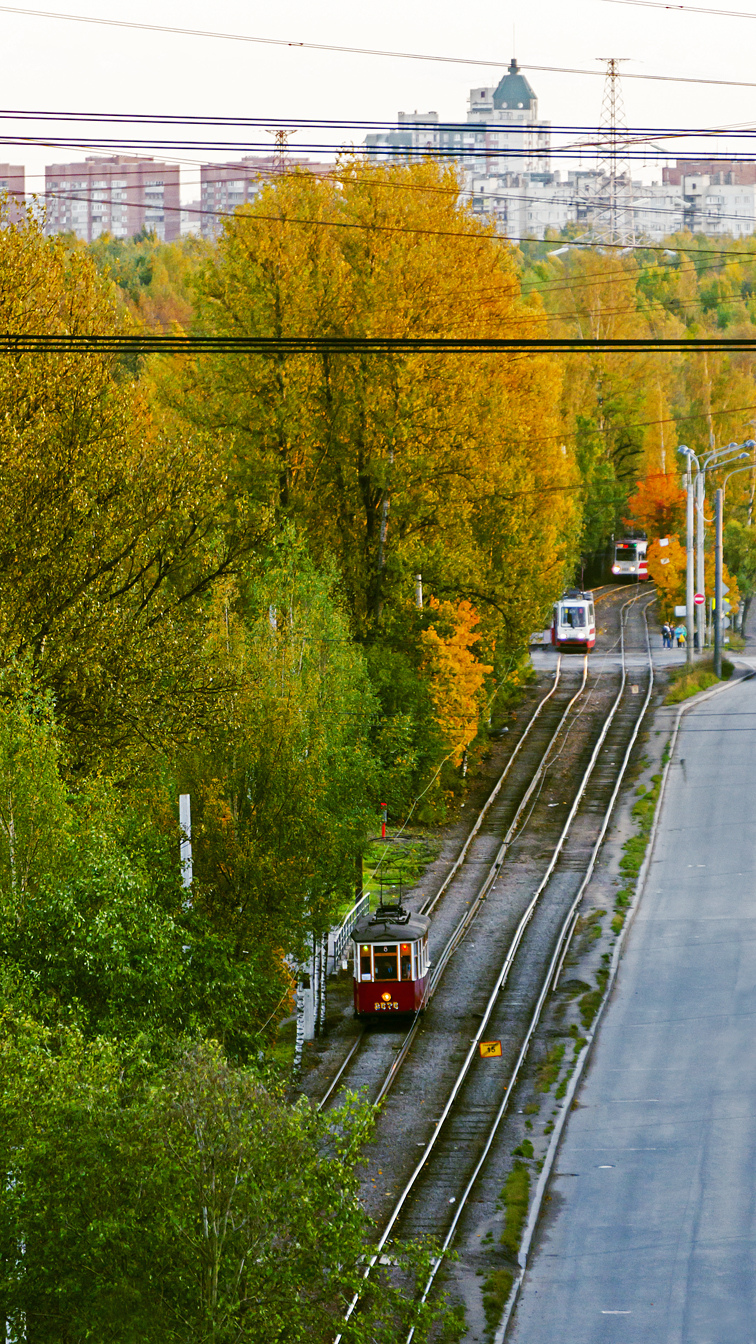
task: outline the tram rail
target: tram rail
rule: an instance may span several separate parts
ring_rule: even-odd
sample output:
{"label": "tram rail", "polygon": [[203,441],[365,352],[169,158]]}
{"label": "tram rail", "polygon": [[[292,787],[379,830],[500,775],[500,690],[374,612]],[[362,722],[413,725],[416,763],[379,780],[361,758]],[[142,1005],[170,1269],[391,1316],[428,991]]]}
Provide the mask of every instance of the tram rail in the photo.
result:
{"label": "tram rail", "polygon": [[[552,752],[572,709],[585,692],[588,682],[588,654],[583,654],[582,678],[577,693],[571,696],[545,746],[537,756],[523,794],[483,881],[449,933],[433,966],[429,997],[430,1001],[454,952],[465,936],[488,893],[495,882],[519,828],[526,808],[541,784],[545,773],[552,762]],[[509,775],[544,711],[557,692],[562,672],[562,653],[557,658],[554,682],[547,693],[540,699],[491,791],[488,795],[458,855],[437,891],[419,906],[417,913],[430,915],[439,904],[464,866],[471,848]],[[399,1046],[392,1045],[390,1038],[382,1037],[382,1045],[393,1054],[373,1102],[377,1106],[388,1094],[411,1048],[423,1020],[418,1016],[413,1021]],[[347,1073],[371,1033],[363,1025],[318,1104],[318,1110],[324,1110],[335,1096]],[[631,589],[639,596],[638,583],[624,585],[608,585],[596,600],[612,597]],[[604,672],[598,672],[596,680],[600,679]]]}
{"label": "tram rail", "polygon": [[[422,1297],[430,1292],[444,1253],[450,1246],[471,1193],[492,1148],[533,1039],[547,994],[559,972],[576,924],[580,902],[591,876],[653,691],[653,670],[646,612],[654,597],[641,608],[645,630],[648,685],[638,712],[631,717],[628,731],[622,730],[623,746],[620,768],[612,773],[609,801],[604,806],[587,863],[581,859],[582,879],[565,904],[564,892],[556,902],[558,918],[553,918],[554,910],[547,910],[529,955],[525,935],[544,905],[544,893],[548,892],[605,745],[620,712],[628,682],[625,633],[628,612],[638,604],[639,593],[624,604],[621,613],[621,683],[593,749],[544,874],[521,915],[496,976],[478,1026],[446,1097],[433,1129],[383,1229],[372,1258],[365,1270],[366,1278],[399,1225],[406,1224],[410,1197],[422,1204],[422,1192],[440,1185],[444,1198],[424,1201],[436,1205],[421,1215],[419,1230],[417,1212],[410,1219],[409,1235],[431,1231],[442,1240],[442,1254],[434,1263]],[[488,1032],[512,1029],[511,1014],[502,995],[515,966],[522,968],[530,1001],[529,1011],[520,1015],[527,1025],[511,1049],[512,1059],[507,1085],[494,1106],[485,1095],[490,1080],[474,1067],[480,1043]],[[444,1155],[442,1141],[453,1118],[457,1120],[456,1144]],[[480,1134],[481,1109],[488,1109],[490,1122],[484,1137]],[[526,982],[533,980],[534,962],[541,964],[536,984]],[[345,1312],[348,1320],[358,1300],[356,1295]],[[467,1163],[455,1155],[467,1144]],[[474,1118],[474,1124],[465,1122],[464,1107]],[[553,929],[555,922],[559,926],[555,939]],[[476,1074],[480,1083],[476,1098]],[[574,862],[567,871],[576,871]]]}

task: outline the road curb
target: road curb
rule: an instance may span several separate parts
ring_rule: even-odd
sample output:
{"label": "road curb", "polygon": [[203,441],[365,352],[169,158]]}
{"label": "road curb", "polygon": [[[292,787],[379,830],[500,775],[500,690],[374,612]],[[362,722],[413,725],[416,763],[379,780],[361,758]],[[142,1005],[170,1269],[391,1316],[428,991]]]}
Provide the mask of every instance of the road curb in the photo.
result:
{"label": "road curb", "polygon": [[605,993],[593,1023],[587,1034],[586,1043],[577,1059],[564,1099],[564,1105],[557,1120],[538,1180],[525,1231],[518,1256],[520,1270],[494,1337],[494,1344],[504,1344],[510,1320],[515,1310],[527,1270],[528,1258],[548,1185],[577,1089],[580,1082],[601,1022],[605,1008],[613,992],[626,936],[641,901],[653,854],[665,793],[668,773],[672,762],[681,720],[687,711],[730,688],[756,676],[756,670],[748,669],[743,676],[731,678],[690,698],[679,707],[670,739],[668,759],[665,764],[656,808],[644,859],[637,879],[635,893],[614,949]]}

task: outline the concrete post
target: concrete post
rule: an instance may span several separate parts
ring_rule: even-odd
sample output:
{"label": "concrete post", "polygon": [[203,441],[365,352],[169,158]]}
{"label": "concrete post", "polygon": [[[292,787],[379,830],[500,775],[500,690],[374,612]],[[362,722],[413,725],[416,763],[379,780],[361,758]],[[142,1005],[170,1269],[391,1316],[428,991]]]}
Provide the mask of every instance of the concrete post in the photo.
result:
{"label": "concrete post", "polygon": [[688,459],[686,514],[686,661],[690,667],[693,662],[694,578],[694,548],[693,519],[694,511],[692,465],[690,457]]}
{"label": "concrete post", "polygon": [[715,570],[714,650],[714,671],[716,676],[721,678],[722,670],[722,650],[723,612],[723,495],[722,489],[717,489],[715,497],[715,525],[716,529]]}
{"label": "concrete post", "polygon": [[179,815],[181,836],[180,841],[180,860],[182,885],[186,888],[192,886],[193,876],[193,867],[191,833],[191,806],[189,794],[182,794],[179,798]]}
{"label": "concrete post", "polygon": [[[699,471],[696,478],[696,592],[705,594],[704,540],[705,472]],[[701,604],[696,609],[696,629],[698,636],[698,652],[703,652],[705,642],[706,620],[705,604]]]}

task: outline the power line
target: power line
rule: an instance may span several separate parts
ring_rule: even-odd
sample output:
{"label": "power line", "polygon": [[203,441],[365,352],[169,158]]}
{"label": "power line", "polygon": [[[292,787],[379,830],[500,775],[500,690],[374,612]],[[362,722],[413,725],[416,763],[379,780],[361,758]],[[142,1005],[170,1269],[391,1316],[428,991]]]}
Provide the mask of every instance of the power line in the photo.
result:
{"label": "power line", "polygon": [[673,4],[665,3],[661,0],[604,0],[604,2],[675,11],[708,16],[740,18],[745,19],[756,19],[756,13],[751,12],[733,11],[680,4]]}
{"label": "power line", "polygon": [[[0,12],[23,16],[89,24],[106,27],[247,43],[266,46],[383,58],[428,61],[439,63],[505,69],[508,65],[508,61],[429,54],[405,51],[356,47],[259,36],[145,23],[16,7],[0,6]],[[656,82],[669,82],[699,85],[756,88],[756,82],[627,72],[624,78]],[[601,70],[524,64],[519,69],[543,73],[553,73],[595,77],[601,77]],[[641,3],[641,0],[624,0],[625,3]],[[652,0],[642,1],[650,4]]]}
{"label": "power line", "polygon": [[49,353],[114,354],[130,353],[213,354],[332,354],[345,353],[399,354],[558,353],[565,351],[607,352],[616,351],[676,352],[680,353],[756,351],[756,337],[593,338],[575,337],[558,338],[444,337],[370,337],[300,335],[291,337],[176,335],[97,335],[15,334],[0,334],[0,351],[11,354]]}

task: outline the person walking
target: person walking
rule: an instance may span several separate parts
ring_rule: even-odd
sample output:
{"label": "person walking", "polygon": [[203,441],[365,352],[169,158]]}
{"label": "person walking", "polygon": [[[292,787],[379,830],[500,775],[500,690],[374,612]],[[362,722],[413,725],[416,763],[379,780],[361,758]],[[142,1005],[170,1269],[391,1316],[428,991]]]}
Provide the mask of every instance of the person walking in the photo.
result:
{"label": "person walking", "polygon": [[665,622],[662,628],[663,645],[664,649],[672,647],[672,630],[668,622]]}
{"label": "person walking", "polygon": [[675,632],[676,642],[678,648],[686,648],[687,632],[687,627],[683,624],[681,624],[676,627]]}

